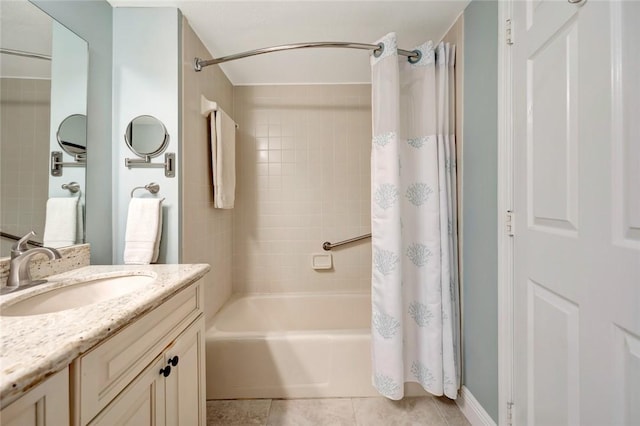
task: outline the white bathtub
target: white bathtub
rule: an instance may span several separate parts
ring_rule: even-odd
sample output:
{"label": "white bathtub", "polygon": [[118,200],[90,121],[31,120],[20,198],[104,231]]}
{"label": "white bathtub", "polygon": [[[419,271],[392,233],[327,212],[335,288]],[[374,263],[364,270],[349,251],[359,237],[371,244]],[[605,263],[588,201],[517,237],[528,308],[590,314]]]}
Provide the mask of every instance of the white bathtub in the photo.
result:
{"label": "white bathtub", "polygon": [[371,303],[369,294],[279,294],[275,295],[245,295],[232,297],[213,319],[206,332],[206,349],[207,399],[254,398],[295,398],[377,396],[371,384],[370,326]]}

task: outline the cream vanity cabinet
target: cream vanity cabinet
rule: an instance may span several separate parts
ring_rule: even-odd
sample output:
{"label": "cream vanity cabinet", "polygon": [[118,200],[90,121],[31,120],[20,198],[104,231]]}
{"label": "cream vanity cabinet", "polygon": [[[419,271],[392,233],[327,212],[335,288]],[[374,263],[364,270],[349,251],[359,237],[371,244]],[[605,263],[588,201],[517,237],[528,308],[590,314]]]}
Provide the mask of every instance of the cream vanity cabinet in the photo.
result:
{"label": "cream vanity cabinet", "polygon": [[204,322],[202,310],[203,290],[201,281],[191,285],[86,353],[77,358],[71,365],[71,410],[74,425],[205,425]]}
{"label": "cream vanity cabinet", "polygon": [[57,373],[23,395],[0,412],[0,423],[4,426],[48,426],[69,425],[69,372],[67,367],[65,369]]}

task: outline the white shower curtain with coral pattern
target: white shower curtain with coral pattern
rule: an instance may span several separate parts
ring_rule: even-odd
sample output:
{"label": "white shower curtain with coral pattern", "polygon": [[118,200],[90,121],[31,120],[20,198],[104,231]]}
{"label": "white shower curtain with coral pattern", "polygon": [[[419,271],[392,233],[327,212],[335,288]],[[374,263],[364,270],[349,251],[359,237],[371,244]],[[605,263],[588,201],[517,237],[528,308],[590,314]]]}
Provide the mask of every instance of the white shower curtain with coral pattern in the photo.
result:
{"label": "white shower curtain with coral pattern", "polygon": [[373,130],[372,159],[372,338],[373,384],[382,395],[397,400],[404,396],[404,382],[417,382],[429,393],[456,398],[460,383],[459,322],[457,253],[456,183],[454,125],[454,69],[455,47],[441,43],[436,46],[428,42],[416,48],[422,55],[416,63],[410,63],[406,56],[398,56],[396,34],[391,32],[380,41],[385,47],[380,57],[371,56]]}

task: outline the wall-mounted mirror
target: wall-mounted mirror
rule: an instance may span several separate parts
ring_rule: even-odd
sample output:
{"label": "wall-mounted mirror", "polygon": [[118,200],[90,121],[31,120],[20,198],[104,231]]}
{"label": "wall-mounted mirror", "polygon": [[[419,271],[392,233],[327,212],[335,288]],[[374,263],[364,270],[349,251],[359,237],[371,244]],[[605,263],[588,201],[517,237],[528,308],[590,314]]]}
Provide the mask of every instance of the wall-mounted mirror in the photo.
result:
{"label": "wall-mounted mirror", "polygon": [[59,145],[66,153],[75,157],[86,154],[86,137],[87,133],[86,120],[86,115],[80,114],[73,114],[66,117],[59,125],[56,137]]}
{"label": "wall-mounted mirror", "polygon": [[[23,236],[32,229],[37,233],[36,242],[42,242],[45,226],[47,200],[51,198],[74,197],[82,196],[77,217],[81,214],[85,191],[85,167],[65,169],[63,177],[49,176],[50,152],[60,150],[57,136],[60,125],[67,117],[77,115],[86,116],[88,65],[88,50],[87,43],[27,0],[11,1],[0,1],[0,229],[4,235]],[[16,241],[4,236],[0,238],[0,257],[9,256],[10,246]],[[61,187],[72,181],[78,183],[81,192],[75,193]],[[81,226],[75,233],[75,242],[83,242],[84,232]],[[64,153],[64,161],[74,161],[75,154]],[[86,134],[86,129],[77,127],[73,133]]]}
{"label": "wall-mounted mirror", "polygon": [[169,141],[169,135],[163,123],[155,117],[147,115],[141,115],[130,121],[126,129],[125,138],[126,143],[130,150],[140,157],[155,157],[161,154],[167,148]]}

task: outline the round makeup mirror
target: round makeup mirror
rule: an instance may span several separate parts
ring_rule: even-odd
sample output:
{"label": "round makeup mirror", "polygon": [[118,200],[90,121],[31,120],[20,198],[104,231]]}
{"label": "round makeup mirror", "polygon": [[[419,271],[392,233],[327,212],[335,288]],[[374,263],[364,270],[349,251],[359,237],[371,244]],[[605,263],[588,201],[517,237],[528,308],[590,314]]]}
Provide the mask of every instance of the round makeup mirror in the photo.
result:
{"label": "round makeup mirror", "polygon": [[155,117],[147,115],[141,115],[130,121],[127,127],[125,135],[125,140],[130,150],[140,157],[154,157],[160,155],[166,148],[169,142],[169,136],[163,123]]}
{"label": "round makeup mirror", "polygon": [[68,154],[74,156],[86,154],[86,141],[87,137],[86,116],[81,114],[74,114],[65,118],[60,124],[56,135],[59,146]]}

